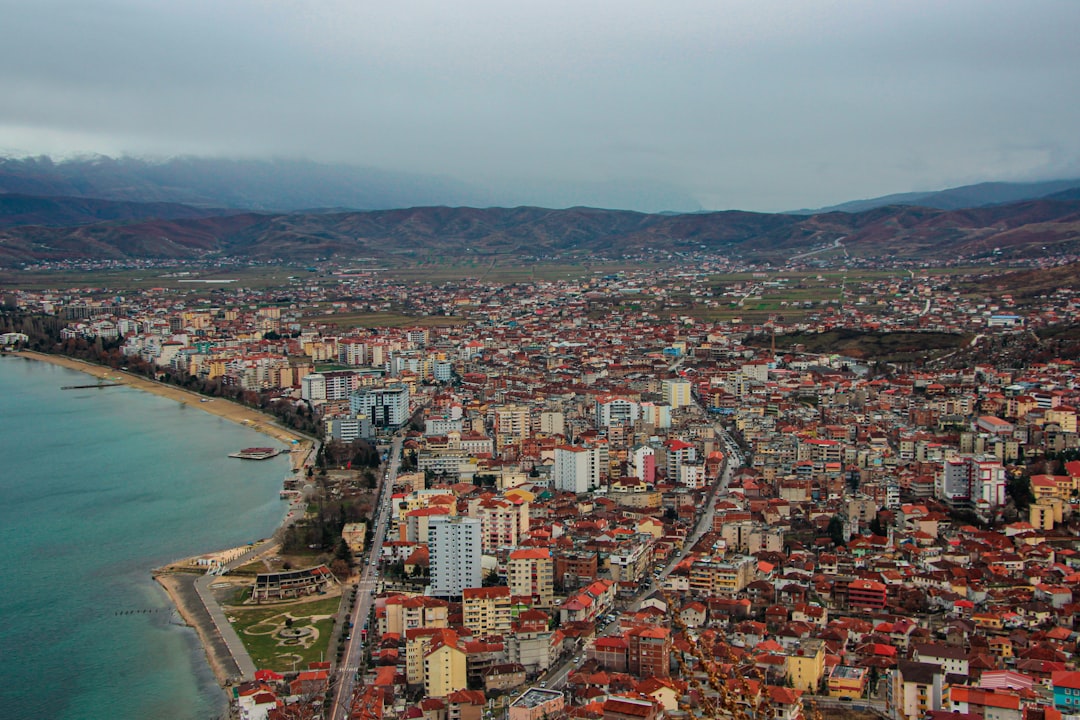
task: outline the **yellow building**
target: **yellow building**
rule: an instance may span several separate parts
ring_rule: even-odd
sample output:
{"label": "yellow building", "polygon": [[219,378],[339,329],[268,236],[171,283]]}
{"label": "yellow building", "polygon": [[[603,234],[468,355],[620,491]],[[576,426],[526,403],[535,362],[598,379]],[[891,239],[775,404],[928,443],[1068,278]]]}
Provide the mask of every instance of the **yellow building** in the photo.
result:
{"label": "yellow building", "polygon": [[867,668],[837,665],[830,672],[828,682],[828,696],[833,697],[847,697],[854,700],[862,697],[868,680],[868,673]]}
{"label": "yellow building", "polygon": [[342,530],[342,539],[348,546],[351,552],[355,555],[359,555],[364,552],[367,528],[367,524],[363,522],[345,523]]}
{"label": "yellow building", "polygon": [[815,693],[824,675],[825,665],[825,645],[823,641],[816,639],[808,639],[801,642],[800,646],[786,658],[785,665],[787,676],[795,689]]}
{"label": "yellow building", "polygon": [[457,647],[458,641],[458,636],[456,632],[450,629],[442,628],[419,628],[414,630],[407,630],[405,634],[406,648],[406,682],[410,685],[416,686],[426,684],[427,670],[426,658],[429,653],[436,645],[445,645]]}
{"label": "yellow building", "polygon": [[1029,506],[1029,522],[1036,530],[1051,530],[1055,523],[1062,523],[1063,509],[1063,502],[1057,498],[1043,498]]}
{"label": "yellow building", "polygon": [[695,561],[691,567],[690,587],[693,592],[733,596],[754,580],[757,560],[750,556],[737,556],[728,560],[712,557],[703,558]]}
{"label": "yellow building", "polygon": [[430,698],[438,698],[445,697],[453,692],[467,688],[467,679],[466,675],[467,663],[465,652],[453,644],[447,644],[439,640],[433,643],[432,648],[424,657],[424,687],[426,696]]}

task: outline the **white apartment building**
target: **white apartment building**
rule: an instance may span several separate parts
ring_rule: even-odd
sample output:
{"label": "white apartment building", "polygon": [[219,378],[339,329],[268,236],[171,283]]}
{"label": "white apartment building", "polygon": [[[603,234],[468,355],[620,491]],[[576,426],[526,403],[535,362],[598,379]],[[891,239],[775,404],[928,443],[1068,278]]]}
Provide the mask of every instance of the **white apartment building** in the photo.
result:
{"label": "white apartment building", "polygon": [[409,420],[410,395],[408,386],[403,384],[393,384],[382,388],[361,388],[351,393],[349,400],[351,413],[355,415],[366,415],[374,427],[400,427]]}
{"label": "white apartment building", "polygon": [[640,417],[640,409],[638,404],[625,398],[610,396],[597,398],[595,406],[596,421],[597,427],[609,427],[613,425],[633,425]]}
{"label": "white apartment building", "polygon": [[428,543],[430,558],[431,582],[428,594],[438,597],[460,597],[464,589],[482,587],[481,545],[481,523],[479,519],[467,517],[435,516],[430,519],[428,527]]}
{"label": "white apartment building", "polygon": [[590,491],[598,487],[600,483],[600,449],[577,446],[560,446],[554,450],[554,462],[551,473],[552,485],[556,490],[572,492],[580,494]]}

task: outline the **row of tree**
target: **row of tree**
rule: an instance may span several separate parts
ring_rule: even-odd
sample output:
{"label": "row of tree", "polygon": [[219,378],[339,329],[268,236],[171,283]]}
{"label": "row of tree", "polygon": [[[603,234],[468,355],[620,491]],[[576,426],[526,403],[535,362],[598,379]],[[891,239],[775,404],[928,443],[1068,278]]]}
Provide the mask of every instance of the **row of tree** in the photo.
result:
{"label": "row of tree", "polygon": [[256,391],[190,374],[182,370],[162,368],[137,356],[125,356],[120,349],[122,340],[97,338],[91,339],[79,337],[61,339],[61,331],[66,323],[57,317],[16,312],[0,312],[0,333],[17,332],[28,336],[26,348],[35,351],[61,355],[141,375],[148,378],[175,385],[202,395],[234,401],[272,415],[284,426],[303,434],[314,436],[321,434],[320,420],[307,404],[279,397],[272,393]]}

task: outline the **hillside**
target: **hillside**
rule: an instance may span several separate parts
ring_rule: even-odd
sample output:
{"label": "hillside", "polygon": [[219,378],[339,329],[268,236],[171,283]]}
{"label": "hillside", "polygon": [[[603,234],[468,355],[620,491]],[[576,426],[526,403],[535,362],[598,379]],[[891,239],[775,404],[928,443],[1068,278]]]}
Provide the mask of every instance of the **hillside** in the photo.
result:
{"label": "hillside", "polygon": [[412,260],[430,256],[530,258],[615,258],[637,254],[709,252],[777,264],[818,262],[816,257],[800,257],[814,250],[880,260],[979,260],[1080,253],[1080,202],[1032,201],[1013,205],[951,211],[911,207],[878,208],[864,213],[830,213],[808,216],[738,212],[665,215],[585,208],[558,210],[530,207],[481,209],[436,207],[345,213],[244,214],[57,227],[10,227],[0,230],[0,263],[9,266],[32,261],[78,258],[195,258],[219,256],[305,261],[326,257]]}

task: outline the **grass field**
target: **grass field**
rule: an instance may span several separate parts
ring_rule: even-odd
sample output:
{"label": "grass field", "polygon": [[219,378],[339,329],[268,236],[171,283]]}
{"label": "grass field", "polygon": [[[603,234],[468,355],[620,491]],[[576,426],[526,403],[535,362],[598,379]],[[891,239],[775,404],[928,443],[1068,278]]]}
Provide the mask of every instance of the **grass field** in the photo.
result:
{"label": "grass field", "polygon": [[[329,644],[334,618],[339,608],[341,596],[318,600],[249,608],[230,607],[225,610],[231,623],[244,644],[257,668],[274,670],[280,672],[306,668],[310,662],[316,662],[330,657],[331,651]],[[304,634],[296,639],[283,638],[281,632],[289,629],[285,623],[288,618],[292,619],[291,630]]]}

